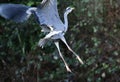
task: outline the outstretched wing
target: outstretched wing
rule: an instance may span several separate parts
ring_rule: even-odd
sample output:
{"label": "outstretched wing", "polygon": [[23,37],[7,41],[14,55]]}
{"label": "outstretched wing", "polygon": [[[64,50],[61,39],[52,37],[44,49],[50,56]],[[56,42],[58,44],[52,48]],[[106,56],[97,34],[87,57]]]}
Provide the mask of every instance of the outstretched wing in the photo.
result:
{"label": "outstretched wing", "polygon": [[16,22],[22,22],[28,19],[30,15],[27,13],[26,12],[30,7],[20,4],[0,4],[0,15],[5,18],[8,19],[10,19]]}
{"label": "outstretched wing", "polygon": [[49,26],[53,27],[54,30],[62,30],[60,31],[64,30],[64,25],[60,19],[58,12],[57,5],[57,0],[43,0],[39,6],[37,7],[36,14],[41,25],[47,25],[49,28]]}

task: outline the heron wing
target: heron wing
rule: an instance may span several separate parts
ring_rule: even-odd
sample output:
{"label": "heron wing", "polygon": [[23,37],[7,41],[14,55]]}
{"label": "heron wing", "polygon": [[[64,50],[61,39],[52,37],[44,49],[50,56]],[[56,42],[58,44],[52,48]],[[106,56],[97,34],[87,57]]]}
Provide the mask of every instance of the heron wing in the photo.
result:
{"label": "heron wing", "polygon": [[60,31],[64,30],[64,25],[60,19],[58,12],[57,5],[57,0],[43,0],[39,6],[37,8],[36,14],[38,18],[40,24],[43,25],[47,25],[49,28],[49,26],[53,27],[54,30],[62,30]]}
{"label": "heron wing", "polygon": [[30,15],[25,12],[30,8],[30,7],[20,4],[0,4],[0,15],[5,18],[8,19],[10,19],[16,22],[22,22],[28,19]]}

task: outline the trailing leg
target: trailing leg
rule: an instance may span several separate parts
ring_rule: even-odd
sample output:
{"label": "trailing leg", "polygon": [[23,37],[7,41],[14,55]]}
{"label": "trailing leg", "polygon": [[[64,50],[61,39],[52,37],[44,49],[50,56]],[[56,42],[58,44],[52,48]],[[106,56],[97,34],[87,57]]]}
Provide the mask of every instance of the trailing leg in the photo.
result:
{"label": "trailing leg", "polygon": [[71,70],[63,57],[60,50],[59,46],[59,42],[55,42],[55,44],[58,50],[59,54],[63,61],[67,70],[67,71],[71,72]]}

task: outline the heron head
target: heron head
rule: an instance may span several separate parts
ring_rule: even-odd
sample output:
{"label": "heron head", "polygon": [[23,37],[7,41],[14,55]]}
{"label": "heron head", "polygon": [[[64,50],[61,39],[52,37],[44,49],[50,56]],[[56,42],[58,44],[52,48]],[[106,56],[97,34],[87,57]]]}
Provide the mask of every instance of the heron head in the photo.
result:
{"label": "heron head", "polygon": [[73,7],[67,7],[65,11],[66,14],[68,14],[72,12],[75,8]]}

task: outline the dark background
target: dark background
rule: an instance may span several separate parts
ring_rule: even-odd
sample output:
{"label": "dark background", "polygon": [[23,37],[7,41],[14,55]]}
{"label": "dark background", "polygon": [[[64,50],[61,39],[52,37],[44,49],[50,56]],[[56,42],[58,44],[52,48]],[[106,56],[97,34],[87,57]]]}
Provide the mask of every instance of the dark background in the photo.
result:
{"label": "dark background", "polygon": [[[120,1],[118,0],[58,0],[58,7],[60,14],[62,20],[63,18],[63,12],[67,6],[74,6],[75,10],[69,15],[69,29],[66,34],[65,36],[69,44],[76,53],[78,53],[83,60],[85,64],[83,65],[79,64],[79,63],[72,54],[73,53],[70,53],[62,42],[60,42],[61,46],[61,50],[65,58],[73,72],[74,73],[68,73],[66,70],[63,62],[59,56],[56,48],[54,44],[50,42],[50,43],[46,44],[44,48],[43,49],[37,46],[39,39],[40,39],[45,36],[43,35],[45,34],[41,33],[41,29],[39,25],[34,20],[33,16],[27,21],[23,23],[15,23],[9,20],[5,20],[4,18],[0,17],[0,82],[120,82]],[[0,0],[0,3],[15,3],[24,4],[30,6],[36,6],[40,4],[41,0]]]}

